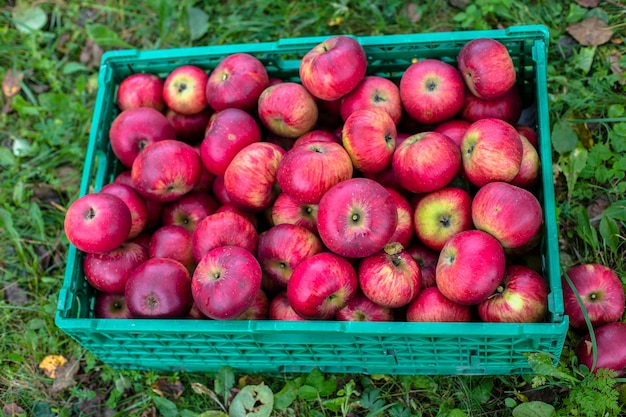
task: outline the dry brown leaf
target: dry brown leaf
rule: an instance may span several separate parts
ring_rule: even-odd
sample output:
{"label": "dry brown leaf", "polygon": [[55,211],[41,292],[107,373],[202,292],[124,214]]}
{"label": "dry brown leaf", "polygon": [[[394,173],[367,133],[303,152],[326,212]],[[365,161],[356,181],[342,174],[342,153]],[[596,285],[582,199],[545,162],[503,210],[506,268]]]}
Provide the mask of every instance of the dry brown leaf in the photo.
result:
{"label": "dry brown leaf", "polygon": [[594,201],[587,207],[587,211],[590,219],[592,219],[601,214],[605,211],[607,207],[611,204],[607,196],[602,195]]}
{"label": "dry brown leaf", "polygon": [[171,383],[167,378],[159,378],[151,387],[154,392],[160,396],[170,399],[170,400],[179,398],[183,392],[184,388],[179,379]]}
{"label": "dry brown leaf", "polygon": [[613,30],[602,20],[596,17],[592,17],[579,22],[570,24],[566,29],[567,32],[582,45],[587,46],[594,46],[601,45],[609,41],[613,34]]}
{"label": "dry brown leaf", "polygon": [[17,306],[21,306],[27,304],[30,300],[28,294],[15,283],[8,283],[4,285],[3,290],[5,298],[9,305]]}
{"label": "dry brown leaf", "polygon": [[4,416],[11,417],[22,415],[26,415],[26,414],[25,410],[15,403],[9,403],[4,405],[2,409],[2,414],[3,412]]}
{"label": "dry brown leaf", "polygon": [[80,62],[87,66],[96,68],[100,66],[101,60],[103,53],[103,49],[98,45],[90,37],[86,41],[79,58]]}
{"label": "dry brown leaf", "polygon": [[49,377],[53,379],[56,377],[55,371],[62,366],[67,362],[66,358],[60,355],[48,355],[41,361],[38,367],[43,370],[45,374]]}
{"label": "dry brown leaf", "polygon": [[422,17],[422,13],[417,4],[413,3],[407,4],[406,11],[408,19],[411,23],[416,23],[420,21]]}
{"label": "dry brown leaf", "polygon": [[55,376],[55,380],[51,388],[51,392],[59,392],[64,390],[72,386],[78,384],[74,377],[77,373],[79,369],[79,363],[76,359],[72,359],[56,369]]}
{"label": "dry brown leaf", "polygon": [[590,8],[596,7],[598,5],[599,1],[600,0],[575,0],[576,3],[583,7]]}
{"label": "dry brown leaf", "polygon": [[4,95],[9,98],[14,96],[21,91],[21,83],[24,77],[24,73],[10,69],[5,72],[2,84],[2,90]]}

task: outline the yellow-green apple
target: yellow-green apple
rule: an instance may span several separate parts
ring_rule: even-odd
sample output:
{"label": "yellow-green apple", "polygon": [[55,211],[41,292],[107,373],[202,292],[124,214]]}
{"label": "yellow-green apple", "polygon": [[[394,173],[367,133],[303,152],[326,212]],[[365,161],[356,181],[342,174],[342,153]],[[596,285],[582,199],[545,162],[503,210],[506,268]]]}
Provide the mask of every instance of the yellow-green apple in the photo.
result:
{"label": "yellow-green apple", "polygon": [[525,125],[519,125],[519,124],[515,126],[519,134],[523,136],[537,149],[538,149],[538,136],[536,131],[532,127]]}
{"label": "yellow-green apple", "polygon": [[279,292],[270,300],[269,309],[269,320],[295,321],[304,321],[306,320],[293,310],[289,302],[287,294],[287,288]]}
{"label": "yellow-green apple", "polygon": [[384,109],[370,107],[353,111],[342,126],[342,142],[352,161],[353,166],[361,172],[374,173],[381,171],[389,166],[395,149],[397,132],[395,124],[390,115]]}
{"label": "yellow-green apple", "polygon": [[293,147],[301,145],[308,144],[312,142],[332,142],[341,143],[341,138],[338,138],[333,132],[326,130],[320,129],[316,129],[308,132],[296,139],[293,143]]}
{"label": "yellow-green apple", "polygon": [[383,322],[394,321],[393,309],[379,305],[369,299],[361,292],[357,292],[353,298],[347,303],[345,307],[338,311],[335,316],[335,319],[339,321],[350,321],[373,322]]}
{"label": "yellow-green apple", "polygon": [[505,272],[505,256],[504,251],[497,239],[485,232],[478,230],[468,230],[460,232],[448,240],[440,252],[435,274],[437,287],[445,297],[455,302],[465,305],[477,305],[494,293],[501,282]]}
{"label": "yellow-green apple", "polygon": [[[588,263],[569,268],[566,273],[580,297],[592,325],[595,328],[604,324],[620,320],[624,312],[625,304],[624,288],[619,277],[614,270],[605,265],[594,263]],[[564,313],[569,316],[570,327],[579,331],[587,328],[583,312],[575,293],[564,275],[561,280],[563,291]]]}
{"label": "yellow-green apple", "polygon": [[127,76],[119,85],[116,97],[116,102],[121,111],[133,108],[144,107],[150,107],[161,112],[165,109],[165,105],[162,94],[164,81],[158,75],[143,73],[138,73]]}
{"label": "yellow-green apple", "polygon": [[[595,349],[589,333],[581,338],[575,347],[575,353],[580,364],[585,366],[595,374],[600,369],[606,369],[615,371],[618,377],[623,377],[626,373],[626,323],[622,322],[612,322],[603,325],[595,329],[594,333],[596,345]],[[596,359],[594,368],[594,355]]]}
{"label": "yellow-green apple", "polygon": [[313,129],[318,119],[318,108],[315,100],[307,90],[300,84],[293,82],[284,82],[266,88],[261,94],[258,100],[258,115],[261,122],[270,132],[280,136],[295,139]]}
{"label": "yellow-green apple", "polygon": [[467,42],[461,49],[457,57],[457,65],[466,85],[475,96],[484,99],[495,99],[503,95],[514,86],[516,79],[516,70],[512,59],[505,45],[495,39],[480,37]]}
{"label": "yellow-green apple", "polygon": [[311,204],[301,203],[283,191],[277,198],[272,206],[272,210],[271,215],[273,224],[276,225],[285,223],[297,225],[305,228],[316,234],[318,233],[317,226],[317,222],[318,204]]}
{"label": "yellow-green apple", "polygon": [[189,115],[200,113],[208,106],[205,91],[208,79],[208,75],[203,69],[193,65],[183,65],[176,68],[168,74],[164,82],[163,91],[163,98],[167,107],[178,113]]}
{"label": "yellow-green apple", "polygon": [[208,105],[216,111],[220,111],[229,108],[235,108],[249,111],[254,109],[261,92],[269,85],[269,79],[267,71],[263,63],[253,55],[246,53],[233,53],[222,59],[209,75],[205,91]]}
{"label": "yellow-green apple", "polygon": [[461,165],[461,154],[459,149],[451,139],[440,133],[430,131],[412,135],[401,143],[394,153],[392,159],[392,168],[399,183],[404,189],[413,193],[427,193],[444,187],[452,181],[459,172]]}
{"label": "yellow-green apple", "polygon": [[224,187],[231,203],[245,210],[259,212],[271,207],[280,191],[276,179],[278,167],[286,151],[278,145],[266,142],[257,142],[248,145],[236,154],[226,169],[224,176]]}
{"label": "yellow-green apple", "polygon": [[436,286],[433,286],[422,289],[417,296],[408,306],[406,310],[406,321],[411,322],[468,322],[472,321],[473,315],[472,306],[460,304],[445,297]]}
{"label": "yellow-green apple", "polygon": [[124,242],[118,247],[107,253],[87,253],[83,259],[83,265],[85,280],[94,288],[103,292],[118,294],[123,294],[125,289],[126,283],[133,270],[149,258],[149,254],[147,249],[136,243],[128,242]]}
{"label": "yellow-green apple", "polygon": [[321,252],[323,248],[321,240],[312,232],[304,227],[285,223],[276,225],[272,227],[260,236],[258,244],[257,257],[263,271],[268,277],[277,282],[282,286],[286,287],[294,269],[305,259],[313,255]]}
{"label": "yellow-green apple", "polygon": [[462,107],[459,113],[461,118],[471,123],[484,118],[494,118],[503,120],[514,126],[520,118],[522,111],[522,99],[521,94],[518,88],[514,86],[502,96],[498,98],[488,100],[477,97],[467,90]]}
{"label": "yellow-green apple", "polygon": [[335,185],[353,176],[353,165],[348,153],[340,144],[333,142],[311,142],[291,148],[284,156],[279,164],[276,176],[277,182],[282,191],[301,203],[308,204],[318,204],[323,195]]}
{"label": "yellow-green apple", "polygon": [[261,131],[259,126],[255,119],[248,113],[240,109],[233,108],[222,110],[214,113],[206,126],[205,136],[200,145],[200,155],[205,169],[217,176],[223,176],[227,167],[238,152],[250,144],[261,141]]}
{"label": "yellow-green apple", "polygon": [[390,308],[398,308],[408,305],[419,293],[421,286],[421,272],[417,263],[408,252],[403,251],[402,246],[396,242],[385,245],[384,249],[374,254],[360,259],[357,272],[360,289],[366,297],[377,304]]}
{"label": "yellow-green apple", "polygon": [[502,281],[495,292],[477,306],[478,315],[482,321],[489,322],[528,323],[539,322],[544,319],[548,311],[548,299],[549,289],[545,278],[534,270],[521,265],[509,265],[505,270]]}
{"label": "yellow-green apple", "polygon": [[512,184],[523,188],[530,189],[536,184],[540,176],[541,168],[541,161],[537,150],[528,139],[524,135],[520,134],[520,138],[522,142],[523,149],[521,165],[518,174],[509,182]]}
{"label": "yellow-green apple", "polygon": [[411,64],[402,75],[399,86],[400,96],[403,107],[408,115],[419,123],[430,125],[436,124],[452,118],[457,115],[462,106],[465,93],[463,80],[457,69],[450,64],[438,59],[425,59]]}
{"label": "yellow-green apple", "polygon": [[330,188],[321,198],[318,209],[317,222],[319,235],[326,247],[336,254],[350,258],[359,258],[371,255],[382,249],[394,233],[398,222],[396,205],[392,196],[383,186],[372,180],[365,178],[352,178],[343,181]]}
{"label": "yellow-green apple", "polygon": [[176,132],[168,119],[161,112],[149,107],[140,107],[126,110],[117,115],[113,121],[109,130],[109,139],[112,150],[116,156],[125,167],[130,168],[134,160],[140,152],[152,143],[163,140],[172,140],[176,139]]}
{"label": "yellow-green apple", "polygon": [[145,199],[136,192],[132,186],[120,183],[113,182],[103,186],[99,192],[103,193],[115,195],[124,201],[130,210],[131,216],[131,228],[127,239],[132,239],[139,235],[145,228],[148,217],[147,205]]}
{"label": "yellow-green apple", "polygon": [[176,133],[176,137],[177,139],[187,143],[194,144],[200,143],[204,137],[204,134],[208,123],[214,111],[209,107],[207,107],[198,113],[190,115],[182,114],[178,113],[173,110],[168,108],[165,113],[166,118],[169,120]]}
{"label": "yellow-green apple", "polygon": [[210,215],[216,212],[220,205],[210,194],[196,191],[191,191],[174,201],[164,204],[162,208],[161,221],[161,225],[176,225],[181,226],[193,233],[199,222],[203,220],[206,216]]}
{"label": "yellow-green apple", "polygon": [[522,160],[523,152],[523,145],[517,130],[510,124],[500,119],[486,118],[472,123],[464,135],[461,146],[462,163],[464,176],[473,184],[479,187],[493,181],[500,181],[509,182],[518,174]]}
{"label": "yellow-green apple", "polygon": [[439,255],[439,252],[429,248],[421,242],[415,240],[404,250],[410,254],[417,263],[420,268],[421,274],[421,289],[436,286],[435,273]]}
{"label": "yellow-green apple", "polygon": [[399,87],[391,80],[382,76],[372,75],[364,77],[358,85],[351,91],[341,98],[340,103],[340,113],[344,123],[353,112],[360,109],[373,107],[383,109],[389,114],[396,125],[399,123],[402,116],[402,103],[400,99]]}
{"label": "yellow-green apple", "polygon": [[289,303],[297,314],[306,319],[329,320],[353,298],[358,288],[357,274],[351,263],[346,259],[331,252],[321,252],[305,259],[295,268],[287,285],[287,294]]}
{"label": "yellow-green apple", "polygon": [[386,187],[387,190],[393,198],[396,205],[398,219],[396,228],[389,242],[397,242],[401,244],[403,248],[408,247],[414,236],[413,215],[413,209],[407,198],[399,192],[392,188]]}
{"label": "yellow-green apple", "polygon": [[145,198],[165,203],[173,201],[181,197],[191,191],[199,181],[202,171],[202,165],[200,157],[193,147],[183,142],[175,140],[163,140],[149,145],[135,158],[131,170],[131,175],[134,189]]}
{"label": "yellow-green apple", "polygon": [[192,296],[190,275],[186,267],[176,260],[164,258],[150,258],[134,269],[128,279],[124,293],[127,305],[133,317],[142,318],[183,318],[188,315],[194,301]]}
{"label": "yellow-green apple", "polygon": [[155,230],[151,236],[148,253],[150,258],[168,258],[176,260],[183,264],[192,275],[196,265],[192,252],[192,232],[182,226],[172,224],[170,225],[164,225]]}
{"label": "yellow-green apple", "polygon": [[269,312],[269,300],[267,295],[263,289],[260,289],[254,299],[251,305],[241,314],[232,319],[234,320],[267,320]]}
{"label": "yellow-green apple", "polygon": [[261,288],[262,272],[260,265],[252,253],[240,246],[222,246],[211,250],[200,260],[193,274],[191,288],[194,301],[199,310],[209,318],[220,320],[233,319],[245,312],[253,303]]}
{"label": "yellow-green apple", "polygon": [[367,66],[367,59],[364,49],[355,38],[344,35],[338,35],[329,38],[316,45],[303,56],[299,68],[299,73],[302,84],[312,95],[320,99],[329,101],[338,99],[350,92],[359,84],[366,74]]}
{"label": "yellow-green apple", "polygon": [[525,189],[503,182],[498,181],[489,183],[480,188],[473,197],[471,210],[473,223],[476,229],[484,231],[495,237],[507,252],[519,254],[527,252],[538,244],[542,235],[543,217],[541,204],[535,195]]}
{"label": "yellow-green apple", "polygon": [[101,318],[108,319],[106,318],[119,319],[129,319],[133,317],[128,308],[123,294],[118,294],[97,292],[95,296],[94,305],[94,314],[95,318]]}
{"label": "yellow-green apple", "polygon": [[224,246],[239,246],[244,248],[255,255],[258,244],[259,236],[253,224],[245,217],[236,213],[226,211],[212,214],[204,218],[198,225],[192,236],[192,251],[195,262],[199,262],[205,254],[217,247]]}
{"label": "yellow-green apple", "polygon": [[115,195],[103,193],[91,193],[80,197],[70,204],[65,214],[64,223],[64,231],[70,243],[74,245],[78,250],[89,253],[106,253],[120,246],[127,238],[131,228],[132,222],[130,210],[124,201]]}
{"label": "yellow-green apple", "polygon": [[440,251],[448,240],[459,232],[473,228],[472,217],[472,198],[468,192],[458,187],[445,187],[426,194],[417,202],[413,213],[414,227],[417,238],[432,250]]}
{"label": "yellow-green apple", "polygon": [[447,120],[436,125],[433,129],[433,131],[443,134],[450,138],[460,149],[461,145],[462,139],[466,131],[469,127],[471,123],[465,120],[457,118]]}

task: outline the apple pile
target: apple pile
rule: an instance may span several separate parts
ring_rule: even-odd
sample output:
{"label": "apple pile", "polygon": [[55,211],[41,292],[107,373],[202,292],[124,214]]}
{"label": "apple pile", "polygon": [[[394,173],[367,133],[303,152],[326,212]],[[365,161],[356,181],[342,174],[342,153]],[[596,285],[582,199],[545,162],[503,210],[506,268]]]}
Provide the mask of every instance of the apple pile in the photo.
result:
{"label": "apple pile", "polygon": [[505,46],[489,38],[471,40],[460,51],[456,66],[439,59],[425,59],[412,63],[398,80],[368,73],[366,52],[354,37],[334,36],[314,47],[302,57],[298,81],[271,78],[261,60],[245,52],[228,55],[210,72],[193,65],[178,66],[164,78],[139,72],[120,81],[116,103],[120,110],[108,132],[112,150],[124,168],[107,186],[72,202],[65,216],[65,232],[70,242],[84,253],[84,279],[97,290],[95,316],[100,317],[379,321],[538,322],[546,318],[549,288],[544,277],[522,260],[537,253],[543,230],[542,206],[536,196],[540,167],[535,130],[517,124],[523,107],[513,62]]}

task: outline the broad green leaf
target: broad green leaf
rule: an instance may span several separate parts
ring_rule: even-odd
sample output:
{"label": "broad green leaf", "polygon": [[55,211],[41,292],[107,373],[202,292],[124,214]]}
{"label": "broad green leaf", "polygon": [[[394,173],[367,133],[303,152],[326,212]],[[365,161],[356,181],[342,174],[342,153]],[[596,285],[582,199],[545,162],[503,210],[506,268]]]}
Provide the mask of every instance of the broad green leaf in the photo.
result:
{"label": "broad green leaf", "polygon": [[599,231],[605,243],[613,253],[617,254],[619,246],[622,240],[620,237],[620,232],[619,227],[616,221],[612,218],[604,216],[601,220],[599,226]]}
{"label": "broad green leaf", "polygon": [[197,417],[227,417],[229,416],[225,413],[220,411],[207,411],[198,415]]}
{"label": "broad green leaf", "polygon": [[[619,200],[614,202],[610,205],[601,213],[600,217],[609,217],[617,220],[626,221],[626,200]],[[596,219],[598,218],[593,218]]]}
{"label": "broad green leaf", "polygon": [[258,385],[250,385],[246,386],[237,393],[230,406],[229,411],[229,417],[268,417],[272,414],[274,398],[273,393],[269,387],[262,383]]}
{"label": "broad green leaf", "polygon": [[507,397],[505,400],[505,406],[508,408],[512,408],[516,407],[517,403],[516,400],[510,397]]}
{"label": "broad green leaf", "polygon": [[17,162],[15,157],[9,149],[1,145],[0,150],[0,166],[8,167],[16,164]]}
{"label": "broad green leaf", "polygon": [[575,149],[576,145],[578,142],[578,138],[573,128],[569,124],[564,121],[559,121],[554,124],[551,135],[551,141],[554,148],[559,154],[564,154],[571,151]]}
{"label": "broad green leaf", "polygon": [[601,8],[600,7],[596,7],[590,10],[585,14],[584,18],[587,19],[594,17],[595,17],[605,22],[605,23],[609,24],[609,17],[608,13]]}
{"label": "broad green leaf", "polygon": [[312,401],[317,400],[319,396],[319,392],[318,389],[312,386],[307,384],[302,386],[298,388],[298,397],[306,401]]}
{"label": "broad green leaf", "polygon": [[209,17],[202,9],[195,7],[188,7],[187,10],[188,22],[190,33],[190,37],[193,42],[206,34],[209,28]]}
{"label": "broad green leaf", "polygon": [[34,106],[21,96],[18,95],[13,97],[13,100],[11,104],[12,108],[15,109],[20,116],[39,116],[40,112],[38,107]]}
{"label": "broad green leaf", "polygon": [[152,399],[155,405],[159,412],[159,415],[165,417],[178,417],[179,413],[176,404],[169,400],[160,396],[154,395]]}
{"label": "broad green leaf", "polygon": [[574,66],[582,71],[582,73],[586,75],[590,70],[592,65],[595,54],[597,47],[595,46],[589,46],[587,47],[581,47],[575,55],[573,60]]}
{"label": "broad green leaf", "polygon": [[48,20],[47,15],[41,7],[37,6],[30,6],[23,3],[13,9],[12,13],[13,21],[20,32],[25,33],[30,33],[42,29],[46,24]]}
{"label": "broad green leaf", "polygon": [[[197,417],[200,415],[199,414],[193,411],[185,409],[179,411],[179,417]],[[222,412],[222,416],[218,415],[218,417],[227,417],[227,415],[223,413]]]}
{"label": "broad green leaf", "polygon": [[301,384],[300,378],[296,378],[295,380],[291,380],[287,381],[283,388],[278,392],[274,396],[274,409],[279,410],[284,410],[291,405],[298,395],[298,389]]}
{"label": "broad green leaf", "polygon": [[332,394],[336,391],[337,387],[336,379],[334,375],[322,383],[319,389],[319,393],[321,397],[326,397]]}
{"label": "broad green leaf", "polygon": [[323,406],[329,410],[334,412],[338,412],[341,408],[341,405],[347,400],[343,397],[338,397],[334,398],[325,400],[322,402]]}
{"label": "broad green leaf", "polygon": [[618,135],[621,137],[626,137],[626,122],[621,122],[613,125],[613,131]]}
{"label": "broad green leaf", "polygon": [[89,71],[89,67],[88,69],[84,64],[77,62],[68,62],[63,66],[62,73],[64,75],[68,75],[73,74],[78,72],[82,72]]}
{"label": "broad green leaf", "polygon": [[450,411],[447,415],[447,417],[467,417],[467,414],[463,411],[457,408],[451,410]]}
{"label": "broad green leaf", "polygon": [[579,383],[578,379],[560,370],[553,365],[551,357],[544,353],[532,353],[528,355],[528,361],[529,365],[534,372],[535,373],[542,376],[553,377],[575,383]]}
{"label": "broad green leaf", "polygon": [[129,49],[133,49],[134,47],[120,38],[117,33],[105,25],[99,24],[90,24],[86,25],[86,29],[88,36],[94,40],[97,44],[103,47],[120,47]]}
{"label": "broad green leaf", "polygon": [[235,377],[234,372],[232,368],[228,366],[223,366],[219,369],[215,379],[214,384],[215,392],[222,397],[226,397],[235,384]]}
{"label": "broad green leaf", "polygon": [[607,116],[610,118],[616,118],[621,117],[624,113],[625,110],[624,105],[618,104],[613,104],[608,107],[607,112]]}
{"label": "broad green leaf", "polygon": [[569,6],[569,9],[566,18],[567,23],[572,23],[577,22],[583,19],[583,18],[587,13],[588,11],[589,10],[576,4],[572,2]]}
{"label": "broad green leaf", "polygon": [[552,417],[556,416],[556,412],[555,408],[551,405],[540,401],[532,401],[530,402],[522,403],[513,409],[512,413],[513,417]]}
{"label": "broad green leaf", "polygon": [[576,228],[576,232],[580,237],[596,251],[599,249],[599,243],[597,234],[596,229],[592,227],[590,221],[587,210],[583,207],[579,207],[575,212],[576,219],[577,223]]}
{"label": "broad green leaf", "polygon": [[305,382],[306,384],[311,386],[319,390],[324,382],[324,376],[320,370],[318,369],[313,369],[307,376]]}

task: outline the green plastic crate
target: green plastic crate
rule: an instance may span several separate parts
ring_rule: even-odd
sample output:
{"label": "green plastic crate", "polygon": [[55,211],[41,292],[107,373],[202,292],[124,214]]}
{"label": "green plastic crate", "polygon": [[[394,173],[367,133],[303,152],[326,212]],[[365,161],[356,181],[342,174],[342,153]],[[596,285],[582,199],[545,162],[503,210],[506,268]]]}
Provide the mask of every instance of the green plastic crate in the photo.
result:
{"label": "green plastic crate", "polygon": [[[357,37],[367,53],[369,73],[397,79],[415,59],[437,58],[453,64],[462,45],[473,38],[486,37],[497,39],[507,46],[517,68],[519,85],[535,111],[534,121],[539,137],[542,172],[539,196],[544,209],[545,233],[540,247],[543,272],[550,282],[549,313],[546,322],[529,324],[465,323],[419,323],[397,322],[379,323],[316,321],[302,322],[135,319],[123,320],[93,318],[94,292],[84,279],[82,268],[82,254],[70,245],[64,282],[59,295],[56,324],[79,343],[109,365],[115,368],[198,371],[215,371],[226,365],[243,372],[305,372],[317,368],[325,372],[376,374],[510,374],[531,373],[526,355],[535,351],[551,354],[556,364],[561,354],[568,326],[567,318],[563,312],[549,129],[549,116],[546,84],[548,32],[545,26],[514,26],[503,30]],[[299,59],[314,46],[329,36],[285,39],[276,42],[214,46],[148,51],[109,51],[103,57],[99,77],[99,87],[80,191],[81,195],[98,190],[112,179],[119,167],[108,143],[108,129],[118,112],[114,102],[117,87],[124,78],[133,73],[148,72],[165,76],[177,66],[190,63],[211,71],[223,57],[236,52],[251,53],[263,61],[271,75],[287,80],[298,80]]]}

